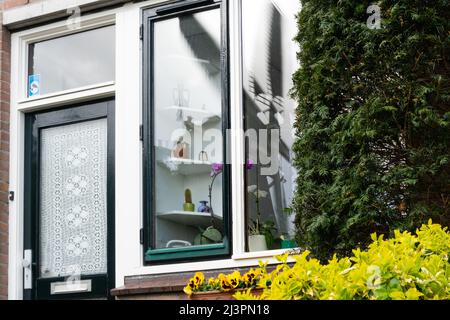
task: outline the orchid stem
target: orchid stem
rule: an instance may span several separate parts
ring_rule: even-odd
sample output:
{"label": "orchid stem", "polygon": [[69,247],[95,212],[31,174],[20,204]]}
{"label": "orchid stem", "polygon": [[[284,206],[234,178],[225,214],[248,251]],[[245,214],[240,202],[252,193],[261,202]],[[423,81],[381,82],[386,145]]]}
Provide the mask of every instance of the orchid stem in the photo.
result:
{"label": "orchid stem", "polygon": [[211,223],[213,227],[215,227],[214,222],[213,208],[212,201],[212,190],[214,182],[219,173],[214,173],[213,177],[212,178],[211,182],[209,186],[209,201],[210,207],[211,219]]}

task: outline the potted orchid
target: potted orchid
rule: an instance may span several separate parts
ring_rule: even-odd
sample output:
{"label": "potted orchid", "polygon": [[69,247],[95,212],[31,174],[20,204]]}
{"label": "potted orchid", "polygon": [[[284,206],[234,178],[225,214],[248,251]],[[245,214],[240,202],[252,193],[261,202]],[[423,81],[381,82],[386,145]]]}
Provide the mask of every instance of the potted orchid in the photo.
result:
{"label": "potted orchid", "polygon": [[219,163],[213,163],[211,167],[211,171],[210,175],[211,179],[210,183],[208,187],[208,195],[210,206],[207,206],[206,201],[202,201],[204,206],[204,212],[209,212],[211,216],[211,224],[206,230],[200,229],[200,233],[195,237],[194,243],[197,245],[216,243],[222,242],[223,237],[220,231],[217,229],[214,214],[212,202],[212,194],[214,183],[217,177],[222,173],[223,169],[223,164]]}
{"label": "potted orchid", "polygon": [[[276,231],[275,224],[273,221],[262,221],[262,218],[260,208],[260,203],[261,199],[265,198],[269,195],[267,191],[260,190],[259,185],[259,181],[258,177],[259,173],[258,171],[256,174],[256,185],[251,185],[247,187],[248,193],[255,199],[256,211],[256,219],[250,219],[250,223],[248,225],[248,241],[249,251],[264,251],[271,247],[274,241],[273,231]],[[250,161],[246,163],[247,169],[252,169],[254,164]]]}

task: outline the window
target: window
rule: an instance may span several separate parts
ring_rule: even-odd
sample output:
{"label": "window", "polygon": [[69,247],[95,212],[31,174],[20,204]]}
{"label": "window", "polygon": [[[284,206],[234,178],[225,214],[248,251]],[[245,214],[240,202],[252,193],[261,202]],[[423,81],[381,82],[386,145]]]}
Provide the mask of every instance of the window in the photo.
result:
{"label": "window", "polygon": [[297,0],[242,0],[243,85],[246,143],[246,156],[255,166],[246,169],[246,205],[248,244],[248,251],[263,251],[269,249],[289,248],[296,245],[291,239],[293,235],[293,224],[290,206],[294,189],[295,173],[293,166],[292,146],[294,138],[293,126],[295,114],[295,102],[289,98],[289,91],[292,86],[291,78],[297,67],[296,56],[297,48],[293,39],[297,33],[295,15],[299,10]]}
{"label": "window", "polygon": [[144,67],[147,74],[145,87],[148,91],[144,105],[144,149],[145,175],[146,257],[147,262],[228,254],[229,250],[228,185],[228,166],[225,162],[224,133],[228,126],[227,88],[226,81],[226,61],[223,54],[226,42],[222,35],[223,29],[221,4],[198,7],[189,7],[197,2],[184,1],[180,4],[146,11],[144,15],[145,26],[144,41]]}
{"label": "window", "polygon": [[114,81],[115,75],[115,26],[109,26],[80,32],[48,40],[31,43],[28,47],[29,58],[28,65],[28,96],[32,97],[80,87]]}

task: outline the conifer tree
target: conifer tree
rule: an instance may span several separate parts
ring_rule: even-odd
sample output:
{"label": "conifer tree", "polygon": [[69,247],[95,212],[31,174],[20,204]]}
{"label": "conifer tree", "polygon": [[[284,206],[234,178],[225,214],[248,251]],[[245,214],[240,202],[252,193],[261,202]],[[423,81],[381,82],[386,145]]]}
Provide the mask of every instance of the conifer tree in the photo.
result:
{"label": "conifer tree", "polygon": [[297,190],[293,205],[296,215],[297,239],[300,245],[309,248],[320,258],[329,258],[332,253],[345,254],[355,246],[363,246],[368,243],[372,232],[389,234],[396,228],[411,230],[432,218],[434,222],[450,226],[450,83],[449,79],[450,5],[449,0],[382,0],[376,3],[358,0],[301,0],[302,9],[298,16],[298,35],[300,68],[294,75],[293,97],[298,101],[296,125],[297,140],[294,146],[295,162],[298,171]]}

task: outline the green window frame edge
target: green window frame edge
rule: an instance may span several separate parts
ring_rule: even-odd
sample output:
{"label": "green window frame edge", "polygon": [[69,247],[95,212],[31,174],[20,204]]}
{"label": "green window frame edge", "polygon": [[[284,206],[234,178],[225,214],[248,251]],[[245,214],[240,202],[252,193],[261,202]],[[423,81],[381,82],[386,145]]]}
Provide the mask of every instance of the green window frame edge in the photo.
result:
{"label": "green window frame edge", "polygon": [[[228,11],[228,0],[205,0],[200,2],[196,0],[184,0],[163,6],[142,9],[143,70],[143,122],[142,138],[144,149],[144,211],[143,215],[144,221],[142,240],[143,247],[144,265],[160,264],[164,263],[169,264],[181,261],[198,261],[213,257],[217,259],[231,255],[231,197],[231,170],[229,164],[225,164],[223,172],[224,184],[223,206],[224,220],[224,235],[222,243],[178,248],[167,248],[155,249],[151,248],[153,233],[153,207],[149,204],[153,199],[149,200],[147,196],[152,194],[152,187],[149,181],[152,166],[153,156],[148,153],[153,147],[153,133],[151,128],[153,107],[150,107],[153,93],[149,86],[153,84],[151,55],[153,50],[153,41],[151,37],[152,23],[159,20],[164,20],[164,16],[158,16],[156,12],[162,8],[168,8],[167,18],[188,12],[201,11],[219,7],[221,11],[221,32],[222,38],[221,42],[222,52],[226,53],[225,60],[221,54],[223,92],[222,101],[223,134],[226,140],[226,129],[230,128],[229,79],[229,55],[228,48],[229,44]],[[229,152],[228,143],[224,142],[224,160]],[[185,3],[180,6],[181,2]],[[173,6],[173,10],[169,9]]]}
{"label": "green window frame edge", "polygon": [[229,252],[228,238],[225,235],[223,243],[203,245],[194,246],[190,247],[172,248],[152,249],[148,249],[145,255],[145,260],[151,262],[156,262],[179,259],[188,259],[223,255],[227,255]]}

